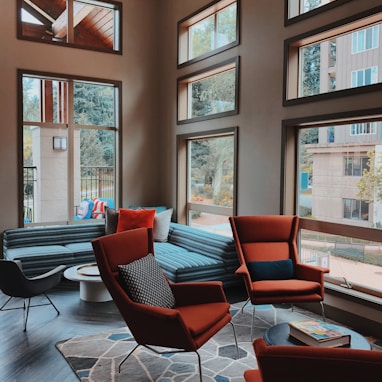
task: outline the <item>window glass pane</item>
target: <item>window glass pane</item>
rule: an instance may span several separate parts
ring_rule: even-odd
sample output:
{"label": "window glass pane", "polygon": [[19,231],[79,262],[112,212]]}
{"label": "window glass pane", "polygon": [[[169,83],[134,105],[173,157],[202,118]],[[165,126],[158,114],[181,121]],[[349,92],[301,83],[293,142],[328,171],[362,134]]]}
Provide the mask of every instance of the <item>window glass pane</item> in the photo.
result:
{"label": "window glass pane", "polygon": [[[328,126],[304,128],[299,129],[298,147],[299,151],[299,182],[297,199],[298,213],[302,218],[328,223],[335,223],[342,226],[341,231],[346,232],[347,226],[378,229],[382,229],[382,146],[380,122],[369,122]],[[382,243],[375,243],[348,236],[341,236],[302,230],[301,243],[301,254],[303,262],[328,265],[331,273],[326,277],[346,280],[350,284],[357,283],[371,289],[380,289],[376,283],[375,274],[382,271]],[[366,134],[363,132],[372,131],[371,126],[378,130],[373,134]],[[332,139],[327,138],[329,129],[332,133]]]}
{"label": "window glass pane", "polygon": [[189,151],[188,180],[188,202],[192,204],[189,210],[190,225],[194,226],[207,227],[211,230],[222,233],[232,235],[227,216],[232,215],[234,199],[234,135],[228,136],[214,137],[203,139],[190,140],[188,145]]}
{"label": "window glass pane", "polygon": [[18,38],[42,42],[66,44],[70,44],[71,46],[111,52],[116,51],[120,51],[119,43],[121,3],[104,1],[90,0],[83,0],[79,1],[71,0],[49,2],[49,6],[43,2],[35,0],[20,0],[18,3],[20,16],[18,30]]}
{"label": "window glass pane", "polygon": [[288,0],[288,18],[292,18],[297,16],[308,12],[323,6],[337,0]]}
{"label": "window glass pane", "polygon": [[382,270],[382,243],[362,240],[353,238],[346,236],[342,236],[307,230],[301,230],[300,253],[302,262],[307,264],[323,266],[330,269],[328,276],[332,279],[337,280],[340,285],[346,288],[351,288],[356,284],[368,289],[381,291],[380,274]]}
{"label": "window glass pane", "polygon": [[114,87],[102,85],[85,83],[81,82],[76,82],[74,86],[74,120],[76,124],[83,125],[108,126],[115,126],[115,117],[114,113],[115,107],[115,100]]}
{"label": "window glass pane", "polygon": [[216,47],[218,48],[235,41],[237,37],[236,34],[236,28],[237,22],[236,17],[237,11],[237,7],[236,2],[230,6],[224,9],[217,14],[217,38]]}
{"label": "window glass pane", "polygon": [[219,52],[229,48],[239,43],[237,1],[233,0],[223,0],[216,2],[207,9],[203,8],[197,11],[190,16],[178,22],[178,65],[185,64],[192,59],[192,62],[203,59],[214,54],[219,48]]}
{"label": "window glass pane", "polygon": [[231,69],[191,83],[192,105],[190,118],[192,118],[225,112],[235,110],[236,94],[236,74],[235,69]]}
{"label": "window glass pane", "polygon": [[[297,42],[290,45],[292,61],[297,63],[289,66],[289,76],[294,76],[294,70],[297,70],[299,82],[298,93],[296,94],[296,86],[290,83],[287,92],[287,98],[307,97],[330,92],[358,87],[367,86],[382,82],[378,77],[378,68],[381,64],[381,57],[377,37],[379,33],[373,32],[380,29],[380,22],[372,27],[368,26],[357,30],[352,30],[352,25],[346,26],[350,31],[341,34],[335,30],[331,31],[332,36],[324,39],[320,38],[318,42],[301,45]],[[317,37],[313,36],[309,40],[313,40]],[[382,19],[382,13],[378,16]],[[295,57],[300,59],[295,61]]]}
{"label": "window glass pane", "polygon": [[211,16],[190,27],[189,33],[190,35],[190,59],[204,54],[214,49],[214,30],[215,28],[214,23],[215,17]]}
{"label": "window glass pane", "polygon": [[[61,223],[74,220],[104,218],[103,210],[95,210],[96,206],[107,204],[111,207],[115,206],[116,193],[115,152],[117,131],[115,117],[116,91],[114,85],[104,85],[85,82],[31,77],[24,75],[22,81],[24,119],[23,128],[23,178],[24,192],[23,196],[24,224],[45,223]],[[70,120],[68,115],[73,115],[76,120]],[[72,99],[68,98],[68,94],[75,94]],[[27,119],[33,118],[38,121],[31,121]],[[100,199],[101,203],[95,202]]]}

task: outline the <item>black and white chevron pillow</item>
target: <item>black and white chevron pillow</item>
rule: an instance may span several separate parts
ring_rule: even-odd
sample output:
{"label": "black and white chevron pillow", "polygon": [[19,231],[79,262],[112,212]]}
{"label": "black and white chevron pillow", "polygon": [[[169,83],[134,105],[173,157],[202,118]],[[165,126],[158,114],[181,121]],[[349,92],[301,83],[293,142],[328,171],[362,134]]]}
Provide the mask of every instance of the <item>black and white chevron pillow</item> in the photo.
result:
{"label": "black and white chevron pillow", "polygon": [[175,298],[169,285],[158,263],[152,254],[149,254],[144,257],[125,265],[120,265],[118,266],[120,274],[124,281],[128,292],[133,301],[144,304],[169,308],[173,308],[175,305]]}

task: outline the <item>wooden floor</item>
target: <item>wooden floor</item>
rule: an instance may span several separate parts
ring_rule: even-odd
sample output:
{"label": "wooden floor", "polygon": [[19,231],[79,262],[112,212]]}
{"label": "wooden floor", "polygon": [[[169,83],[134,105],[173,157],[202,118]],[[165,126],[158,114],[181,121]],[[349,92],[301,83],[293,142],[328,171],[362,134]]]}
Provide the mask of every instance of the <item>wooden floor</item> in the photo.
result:
{"label": "wooden floor", "polygon": [[[79,299],[78,284],[64,279],[58,287],[50,291],[49,296],[60,311],[58,316],[52,306],[47,306],[31,308],[26,332],[23,331],[23,310],[0,311],[0,382],[78,382],[77,378],[62,356],[55,347],[56,342],[77,336],[82,336],[97,333],[110,328],[117,328],[126,326],[113,302],[97,303],[84,302]],[[244,290],[226,290],[227,298],[231,303],[245,300]],[[0,292],[0,307],[8,298]]]}

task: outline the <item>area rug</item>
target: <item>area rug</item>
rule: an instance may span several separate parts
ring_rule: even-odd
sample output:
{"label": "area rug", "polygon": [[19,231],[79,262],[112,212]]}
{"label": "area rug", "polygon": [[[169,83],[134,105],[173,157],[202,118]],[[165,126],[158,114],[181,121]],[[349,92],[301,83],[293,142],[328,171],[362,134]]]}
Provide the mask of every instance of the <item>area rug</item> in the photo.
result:
{"label": "area rug", "polygon": [[[96,334],[82,337],[77,337],[59,342],[56,346],[81,382],[116,382],[123,381],[146,382],[199,382],[197,354],[193,353],[176,353],[164,355],[158,355],[143,347],[138,347],[130,357],[122,365],[119,373],[118,368],[119,364],[136,344],[128,329],[124,328],[111,330]],[[249,303],[242,312],[242,303],[230,306],[239,346],[239,359],[237,356],[232,329],[229,324],[205,344],[199,351],[202,363],[203,382],[244,382],[243,374],[245,370],[258,367],[252,348],[251,334],[252,307]],[[268,328],[277,323],[298,319],[303,319],[308,316],[319,317],[311,313],[296,309],[292,310],[269,305],[257,306],[253,332],[253,338],[261,337]]]}

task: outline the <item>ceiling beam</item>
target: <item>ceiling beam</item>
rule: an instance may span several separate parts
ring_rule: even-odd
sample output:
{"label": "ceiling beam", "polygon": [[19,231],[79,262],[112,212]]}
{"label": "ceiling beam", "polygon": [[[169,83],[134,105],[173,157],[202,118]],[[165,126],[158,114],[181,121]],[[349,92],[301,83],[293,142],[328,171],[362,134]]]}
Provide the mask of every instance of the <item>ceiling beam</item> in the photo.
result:
{"label": "ceiling beam", "polygon": [[[52,27],[53,34],[55,38],[63,38],[67,35],[68,17],[68,11],[66,10],[53,22]],[[94,8],[94,6],[89,4],[79,3],[75,2],[73,9],[73,28],[77,26]]]}

